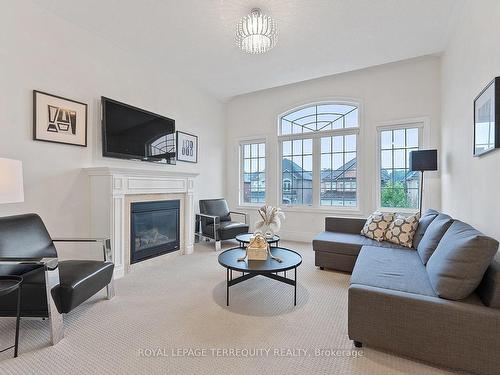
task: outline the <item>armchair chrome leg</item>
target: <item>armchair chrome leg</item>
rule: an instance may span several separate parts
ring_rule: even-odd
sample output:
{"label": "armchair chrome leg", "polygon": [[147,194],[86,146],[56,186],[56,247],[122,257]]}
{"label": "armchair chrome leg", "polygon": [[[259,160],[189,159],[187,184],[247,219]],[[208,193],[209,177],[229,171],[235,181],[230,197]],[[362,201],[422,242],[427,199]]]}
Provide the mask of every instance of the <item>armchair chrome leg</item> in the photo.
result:
{"label": "armchair chrome leg", "polygon": [[[103,243],[103,250],[104,260],[108,262],[112,262],[113,257],[112,256],[111,240],[110,239],[106,239]],[[106,287],[107,294],[107,298],[108,300],[112,299],[115,295],[114,282],[113,275],[110,282]]]}
{"label": "armchair chrome leg", "polygon": [[107,298],[108,300],[112,299],[115,295],[115,293],[114,282],[113,277],[110,282],[106,287],[107,294]]}
{"label": "armchair chrome leg", "polygon": [[64,336],[63,316],[57,309],[56,305],[51,292],[53,288],[59,285],[59,272],[57,258],[52,261],[46,263],[45,268],[45,280],[47,300],[48,312],[48,318],[50,326],[50,333],[52,345],[57,344]]}
{"label": "armchair chrome leg", "polygon": [[215,241],[215,251],[220,251],[221,249],[221,241],[219,240],[217,241]]}

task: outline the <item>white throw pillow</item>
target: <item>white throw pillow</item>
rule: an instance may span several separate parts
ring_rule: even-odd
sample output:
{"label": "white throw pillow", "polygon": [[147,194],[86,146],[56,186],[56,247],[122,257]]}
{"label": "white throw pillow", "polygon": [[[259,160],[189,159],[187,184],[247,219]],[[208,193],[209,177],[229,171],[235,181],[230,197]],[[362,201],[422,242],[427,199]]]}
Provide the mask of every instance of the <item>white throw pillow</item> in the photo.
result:
{"label": "white throw pillow", "polygon": [[419,213],[406,217],[398,214],[395,219],[391,222],[387,231],[385,234],[386,239],[391,242],[399,245],[411,248],[416,231],[419,224],[420,213]]}
{"label": "white throw pillow", "polygon": [[384,213],[376,211],[369,216],[361,232],[362,235],[380,242],[385,239],[385,234],[390,224],[394,218],[394,213]]}

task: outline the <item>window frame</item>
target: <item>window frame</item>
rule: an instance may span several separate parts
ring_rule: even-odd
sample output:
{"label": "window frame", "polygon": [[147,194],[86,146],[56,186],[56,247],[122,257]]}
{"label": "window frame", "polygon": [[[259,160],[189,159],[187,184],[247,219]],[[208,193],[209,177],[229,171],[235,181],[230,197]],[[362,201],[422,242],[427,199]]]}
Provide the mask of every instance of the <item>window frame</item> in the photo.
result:
{"label": "window frame", "polygon": [[[396,212],[406,214],[413,214],[419,212],[420,207],[414,208],[392,207],[382,207],[381,196],[381,150],[381,133],[384,131],[391,131],[405,129],[418,129],[418,149],[421,150],[425,148],[427,136],[426,131],[429,127],[429,118],[411,118],[413,119],[398,120],[380,124],[376,129],[376,186],[376,206],[378,211],[385,212]],[[419,181],[419,195],[421,187]]]}
{"label": "window frame", "polygon": [[[277,118],[278,149],[277,162],[278,179],[277,200],[279,207],[287,211],[296,212],[301,212],[348,213],[360,213],[360,206],[361,195],[360,191],[362,178],[360,172],[361,168],[361,148],[360,150],[363,118],[363,107],[360,100],[331,99],[327,100],[311,102],[295,107],[279,114]],[[356,173],[356,206],[348,206],[321,205],[321,139],[322,137],[356,134],[356,156],[357,160]],[[313,147],[312,152],[313,164],[312,179],[313,177],[312,190],[313,201],[311,205],[283,204],[283,181],[282,176],[283,142],[296,140],[298,139],[312,139]],[[356,106],[358,111],[358,126],[346,128],[336,129],[314,132],[281,135],[281,121],[282,117],[299,110],[313,106],[328,105],[328,104],[347,105]]]}
{"label": "window frame", "polygon": [[[263,205],[267,204],[268,190],[268,166],[269,154],[267,138],[251,138],[240,140],[238,143],[239,167],[239,207],[260,207]],[[264,144],[265,148],[265,153],[264,157],[265,163],[265,168],[264,173],[265,179],[264,202],[244,202],[244,146],[252,144]]]}

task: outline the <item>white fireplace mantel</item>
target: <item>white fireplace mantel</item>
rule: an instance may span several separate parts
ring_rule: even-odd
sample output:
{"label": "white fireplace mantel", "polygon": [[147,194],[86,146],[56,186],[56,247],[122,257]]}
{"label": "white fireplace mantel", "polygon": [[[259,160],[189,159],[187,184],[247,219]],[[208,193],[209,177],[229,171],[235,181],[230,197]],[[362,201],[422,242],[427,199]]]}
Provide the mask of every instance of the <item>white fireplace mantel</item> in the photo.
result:
{"label": "white fireplace mantel", "polygon": [[149,196],[159,194],[182,194],[184,198],[184,209],[181,213],[184,237],[181,241],[180,253],[185,254],[193,253],[194,237],[194,180],[197,174],[191,173],[182,173],[158,170],[145,170],[124,168],[102,167],[84,169],[90,178],[91,216],[91,235],[95,237],[110,238],[113,250],[113,260],[115,264],[115,278],[120,278],[126,273],[127,261],[126,256],[130,252],[125,248],[128,243],[125,237],[127,232],[126,223],[130,220],[126,216],[129,211],[126,206],[126,196],[144,195]]}

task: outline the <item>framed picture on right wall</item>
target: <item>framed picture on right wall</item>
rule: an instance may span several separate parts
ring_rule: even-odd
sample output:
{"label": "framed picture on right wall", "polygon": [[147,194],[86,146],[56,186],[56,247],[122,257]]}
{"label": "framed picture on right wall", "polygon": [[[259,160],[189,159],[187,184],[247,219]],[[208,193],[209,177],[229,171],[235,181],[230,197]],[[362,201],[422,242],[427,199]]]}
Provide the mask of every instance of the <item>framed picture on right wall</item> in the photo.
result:
{"label": "framed picture on right wall", "polygon": [[474,147],[473,152],[474,156],[479,156],[500,147],[500,77],[497,77],[488,84],[474,100]]}
{"label": "framed picture on right wall", "polygon": [[177,131],[177,139],[176,146],[177,160],[186,162],[197,163],[198,159],[198,137],[194,135],[182,132],[183,131]]}

